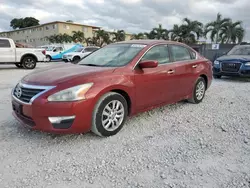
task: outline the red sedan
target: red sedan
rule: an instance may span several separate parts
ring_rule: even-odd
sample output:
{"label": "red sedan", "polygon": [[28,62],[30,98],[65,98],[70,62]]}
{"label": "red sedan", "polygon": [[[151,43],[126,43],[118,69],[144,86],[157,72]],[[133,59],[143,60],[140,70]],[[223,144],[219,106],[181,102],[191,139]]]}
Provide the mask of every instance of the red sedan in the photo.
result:
{"label": "red sedan", "polygon": [[109,136],[114,135],[121,130],[127,117],[163,105],[177,102],[186,99],[193,103],[200,103],[203,99],[212,79],[212,63],[208,60],[201,56],[191,48],[184,44],[170,41],[150,40],[130,40],[132,41],[120,42],[108,45],[87,56],[77,64],[70,64],[51,66],[44,69],[40,69],[25,76],[15,87],[12,92],[12,101],[13,113],[16,118],[25,125],[33,129],[49,132],[60,133],[81,133],[91,131],[100,136]]}

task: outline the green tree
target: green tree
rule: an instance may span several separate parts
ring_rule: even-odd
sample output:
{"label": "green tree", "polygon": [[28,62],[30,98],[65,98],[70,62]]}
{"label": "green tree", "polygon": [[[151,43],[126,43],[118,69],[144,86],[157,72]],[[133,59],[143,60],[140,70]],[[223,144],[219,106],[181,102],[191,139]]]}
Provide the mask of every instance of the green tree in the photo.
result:
{"label": "green tree", "polygon": [[183,41],[182,36],[182,29],[179,25],[175,24],[171,30],[169,31],[170,35],[170,40],[174,41],[178,41],[179,42]]}
{"label": "green tree", "polygon": [[153,32],[153,31],[148,32],[150,33],[146,32],[143,34],[145,35],[147,39],[154,39],[155,37],[154,33]]}
{"label": "green tree", "polygon": [[184,37],[184,41],[186,36],[188,38],[193,38],[193,35],[197,35],[195,37],[195,39],[199,40],[200,37],[203,36],[203,24],[201,22],[194,20],[196,21],[191,21],[190,19],[186,18],[183,19],[184,23],[181,27],[182,33],[183,36],[181,37]]}
{"label": "green tree", "polygon": [[144,35],[145,37],[144,33],[139,33],[137,34],[133,34],[131,38],[131,40],[135,39],[139,40],[137,39],[144,39]]}
{"label": "green tree", "polygon": [[13,29],[20,29],[28,27],[35,26],[39,25],[39,20],[35,19],[37,18],[31,17],[26,17],[24,18],[15,18],[11,20],[10,25]]}
{"label": "green tree", "polygon": [[169,34],[168,30],[163,28],[161,23],[160,25],[159,23],[158,27],[153,28],[151,32],[151,34],[154,38],[155,39],[159,39],[157,40],[161,39],[168,40],[169,38],[168,34]]}
{"label": "green tree", "polygon": [[79,31],[73,31],[72,34],[73,32],[73,37],[72,35],[73,41],[77,42],[75,41],[77,41],[81,43],[85,41],[85,36],[83,32]]}
{"label": "green tree", "polygon": [[231,20],[230,18],[222,18],[222,15],[219,13],[218,13],[215,21],[210,22],[205,25],[204,32],[204,36],[207,37],[207,34],[210,33],[210,38],[213,43],[215,41],[217,44],[220,40],[220,36],[218,35],[224,35],[219,33],[224,32],[224,30],[222,31],[223,28],[226,27]]}
{"label": "green tree", "polygon": [[126,37],[126,34],[124,30],[117,30],[119,31],[115,32],[112,33],[114,37],[113,37],[112,41],[115,42],[124,41]]}
{"label": "green tree", "polygon": [[102,44],[109,44],[113,41],[110,40],[110,36],[108,32],[104,30],[99,30],[95,31],[95,37],[96,37],[98,42],[98,46],[100,46],[100,47],[104,45]]}
{"label": "green tree", "polygon": [[238,43],[242,42],[245,32],[245,31],[242,26],[242,22],[241,21],[233,22],[231,21],[224,25],[223,26],[219,35],[219,39],[220,38],[222,43],[231,43],[231,42],[235,43],[239,42]]}

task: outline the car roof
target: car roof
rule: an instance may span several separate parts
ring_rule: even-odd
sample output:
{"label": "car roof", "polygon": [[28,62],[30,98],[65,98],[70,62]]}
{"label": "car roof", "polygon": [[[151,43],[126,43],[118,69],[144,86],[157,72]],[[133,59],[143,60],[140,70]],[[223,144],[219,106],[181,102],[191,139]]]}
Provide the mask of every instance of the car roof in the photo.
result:
{"label": "car roof", "polygon": [[163,40],[147,39],[145,40],[132,40],[126,41],[116,42],[116,44],[139,44],[152,45],[165,43],[166,44],[178,44],[185,45],[185,44],[174,41]]}

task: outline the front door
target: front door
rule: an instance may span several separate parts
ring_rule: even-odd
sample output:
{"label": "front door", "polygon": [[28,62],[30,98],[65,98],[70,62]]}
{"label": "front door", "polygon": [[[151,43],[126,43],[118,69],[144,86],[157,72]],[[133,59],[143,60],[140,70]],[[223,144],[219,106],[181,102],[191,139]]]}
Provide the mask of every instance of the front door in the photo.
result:
{"label": "front door", "polygon": [[12,48],[11,47],[9,40],[5,39],[0,39],[0,49],[1,55],[0,62],[7,63],[11,62],[11,63],[15,62],[16,58],[15,60],[15,50],[16,49]]}
{"label": "front door", "polygon": [[157,60],[159,64],[157,68],[148,68],[142,69],[137,65],[134,71],[135,75],[136,93],[136,106],[137,110],[142,110],[171,100],[173,93],[172,88],[175,81],[173,80],[176,78],[174,73],[175,65],[171,64],[170,60],[169,51],[167,45],[158,45],[153,47],[143,56],[141,60]]}

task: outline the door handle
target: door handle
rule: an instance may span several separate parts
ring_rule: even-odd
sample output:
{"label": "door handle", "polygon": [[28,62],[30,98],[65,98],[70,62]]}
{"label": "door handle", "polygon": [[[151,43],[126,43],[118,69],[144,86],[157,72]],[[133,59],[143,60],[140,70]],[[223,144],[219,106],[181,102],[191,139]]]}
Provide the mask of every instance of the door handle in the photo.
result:
{"label": "door handle", "polygon": [[171,74],[172,74],[176,71],[173,70],[170,70],[166,73]]}
{"label": "door handle", "polygon": [[193,65],[192,68],[195,68],[199,65]]}

